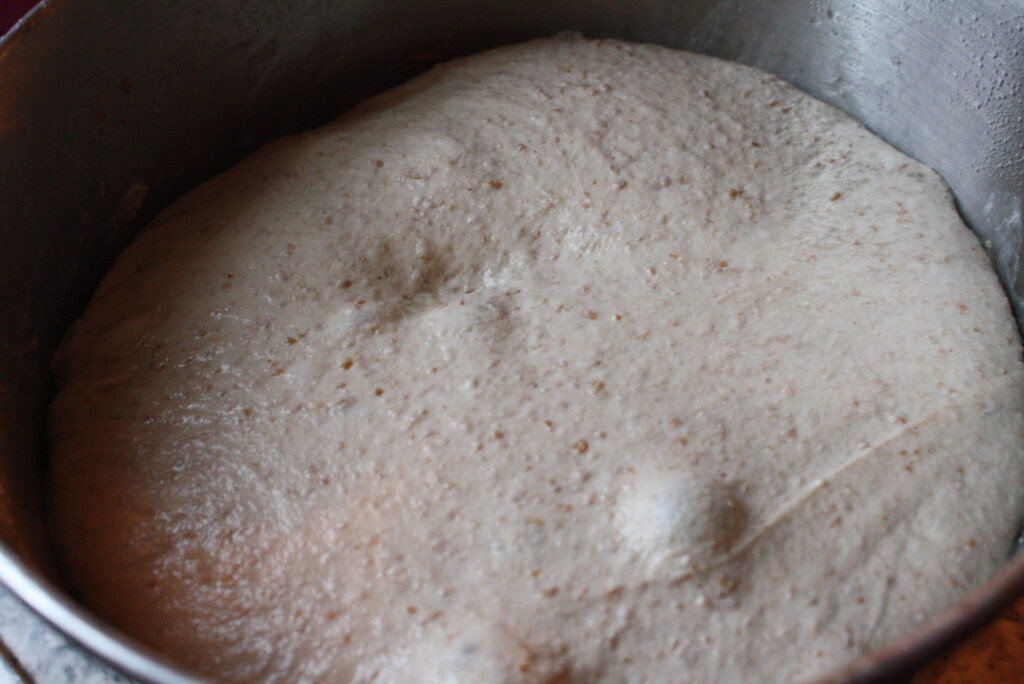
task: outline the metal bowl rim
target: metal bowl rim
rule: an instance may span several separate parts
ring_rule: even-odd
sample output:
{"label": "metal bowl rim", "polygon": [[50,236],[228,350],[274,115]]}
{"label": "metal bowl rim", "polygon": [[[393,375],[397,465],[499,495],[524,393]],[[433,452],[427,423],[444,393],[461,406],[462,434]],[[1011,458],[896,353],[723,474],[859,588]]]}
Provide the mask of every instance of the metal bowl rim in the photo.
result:
{"label": "metal bowl rim", "polygon": [[[1024,595],[1024,553],[1019,552],[990,579],[944,611],[903,636],[833,671],[811,680],[810,684],[864,684],[889,680],[908,672],[961,641],[991,620],[1015,599]],[[166,658],[101,621],[59,588],[26,566],[9,546],[0,541],[0,582],[16,597],[66,637],[123,673],[144,681],[162,684],[197,684],[200,680],[180,669]],[[0,38],[0,53],[23,34],[28,32],[41,14],[59,0],[42,0]]]}

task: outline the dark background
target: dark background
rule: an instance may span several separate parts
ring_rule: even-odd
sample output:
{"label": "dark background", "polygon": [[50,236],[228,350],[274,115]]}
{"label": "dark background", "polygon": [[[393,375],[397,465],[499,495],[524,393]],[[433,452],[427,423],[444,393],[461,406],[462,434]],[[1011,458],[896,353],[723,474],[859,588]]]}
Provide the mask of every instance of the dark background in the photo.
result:
{"label": "dark background", "polygon": [[24,14],[32,7],[36,4],[37,0],[0,0],[0,34],[4,33]]}

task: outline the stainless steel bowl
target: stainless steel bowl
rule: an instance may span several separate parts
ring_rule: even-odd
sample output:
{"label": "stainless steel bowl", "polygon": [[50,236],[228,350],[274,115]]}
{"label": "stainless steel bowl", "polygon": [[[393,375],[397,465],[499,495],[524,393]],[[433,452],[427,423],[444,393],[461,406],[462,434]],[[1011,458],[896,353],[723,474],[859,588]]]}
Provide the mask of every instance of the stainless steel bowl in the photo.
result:
{"label": "stainless steel bowl", "polygon": [[[542,0],[398,2],[394,0],[220,0],[213,4],[180,0],[48,0],[0,44],[0,538],[0,579],[21,599],[82,646],[136,677],[159,682],[188,681],[187,676],[91,616],[65,594],[53,562],[44,517],[45,411],[51,390],[47,363],[56,343],[120,248],[168,201],[269,138],[323,122],[365,96],[417,73],[437,59],[565,30],[669,45],[734,59],[772,72],[850,113],[897,147],[937,169],[952,186],[964,218],[982,237],[1020,318],[1024,288],[1020,266],[1024,225],[1024,0],[632,0]],[[1024,553],[1009,559],[1004,571],[957,606],[901,641],[822,681],[872,681],[904,672],[975,628],[1024,589]]]}

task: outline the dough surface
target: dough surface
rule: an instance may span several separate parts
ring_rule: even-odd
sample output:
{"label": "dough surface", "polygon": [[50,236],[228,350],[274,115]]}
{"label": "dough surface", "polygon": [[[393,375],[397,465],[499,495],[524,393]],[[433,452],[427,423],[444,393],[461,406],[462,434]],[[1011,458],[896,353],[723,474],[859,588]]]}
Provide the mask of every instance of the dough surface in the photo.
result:
{"label": "dough surface", "polygon": [[1024,503],[1020,343],[1005,297],[976,238],[961,223],[938,175],[887,146],[845,115],[752,68],[658,47],[559,37],[505,48],[445,64],[319,129],[274,142],[169,206],[118,259],[56,357],[59,393],[53,407],[53,521],[70,579],[98,614],[183,664],[221,680],[567,684],[587,682],[792,681],[823,673],[909,630],[985,580],[1007,558]]}

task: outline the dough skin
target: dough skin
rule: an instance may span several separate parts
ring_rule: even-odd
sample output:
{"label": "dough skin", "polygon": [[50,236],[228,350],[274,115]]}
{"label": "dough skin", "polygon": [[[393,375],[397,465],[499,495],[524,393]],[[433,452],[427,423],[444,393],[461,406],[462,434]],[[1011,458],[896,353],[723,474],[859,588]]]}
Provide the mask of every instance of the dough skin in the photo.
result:
{"label": "dough skin", "polygon": [[86,603],[105,619],[195,671],[226,681],[546,684],[798,680],[822,673],[901,635],[988,578],[1007,558],[1024,504],[1020,345],[1006,299],[976,238],[962,225],[940,177],[881,142],[849,117],[752,68],[658,47],[566,37],[508,47],[447,63],[316,130],[274,142],[174,203],[121,255],[55,358],[60,392],[53,406],[53,521],[69,576]]}

